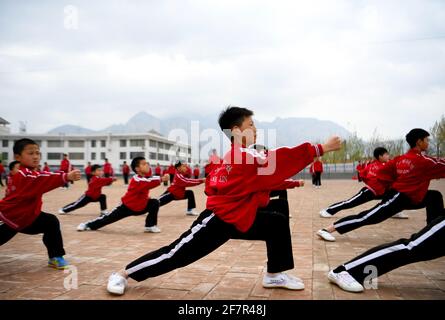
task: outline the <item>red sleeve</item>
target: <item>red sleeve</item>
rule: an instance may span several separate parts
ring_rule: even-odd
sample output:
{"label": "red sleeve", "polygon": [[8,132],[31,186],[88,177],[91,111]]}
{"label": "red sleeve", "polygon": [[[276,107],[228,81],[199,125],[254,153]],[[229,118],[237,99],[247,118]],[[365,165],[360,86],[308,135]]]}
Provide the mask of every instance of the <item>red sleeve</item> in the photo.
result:
{"label": "red sleeve", "polygon": [[67,181],[67,174],[61,172],[57,173],[45,172],[41,174],[37,175],[28,174],[20,170],[17,175],[21,174],[23,181],[20,183],[24,185],[23,190],[27,191],[24,193],[33,194],[43,194],[52,190],[59,187],[63,186]]}
{"label": "red sleeve", "polygon": [[287,179],[282,182],[282,183],[278,185],[273,189],[278,190],[292,189],[296,187],[300,187],[300,185],[299,181],[291,179]]}
{"label": "red sleeve", "polygon": [[178,186],[183,187],[195,186],[203,183],[203,180],[199,179],[186,178],[184,175],[180,174],[176,174],[174,184]]}
{"label": "red sleeve", "polygon": [[445,159],[443,158],[435,158],[423,155],[422,156],[423,158],[427,160],[428,161],[425,161],[426,166],[425,170],[430,179],[436,179],[445,178]]}
{"label": "red sleeve", "polygon": [[148,187],[148,189],[151,189],[156,187],[160,185],[161,181],[160,177],[145,177],[143,178],[139,176],[135,176],[133,177],[134,181],[138,182],[138,185],[140,185],[144,187]]}
{"label": "red sleeve", "polygon": [[253,192],[263,190],[273,190],[285,180],[293,176],[302,170],[313,161],[314,157],[317,157],[323,155],[323,150],[321,144],[313,145],[309,143],[305,143],[292,148],[286,147],[276,149],[268,151],[266,159],[265,159],[260,156],[258,158],[259,167],[257,169],[257,173],[251,187]]}

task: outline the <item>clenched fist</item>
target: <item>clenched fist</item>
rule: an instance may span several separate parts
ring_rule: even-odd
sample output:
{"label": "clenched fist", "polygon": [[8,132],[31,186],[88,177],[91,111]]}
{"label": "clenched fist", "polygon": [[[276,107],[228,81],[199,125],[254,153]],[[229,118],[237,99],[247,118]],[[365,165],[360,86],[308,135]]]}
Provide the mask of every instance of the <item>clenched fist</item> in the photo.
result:
{"label": "clenched fist", "polygon": [[70,171],[67,175],[67,179],[71,181],[76,181],[80,180],[81,176],[81,174],[80,170],[76,170],[78,169]]}
{"label": "clenched fist", "polygon": [[341,144],[342,142],[339,136],[332,136],[323,144],[322,145],[323,151],[324,153],[338,150],[341,148]]}

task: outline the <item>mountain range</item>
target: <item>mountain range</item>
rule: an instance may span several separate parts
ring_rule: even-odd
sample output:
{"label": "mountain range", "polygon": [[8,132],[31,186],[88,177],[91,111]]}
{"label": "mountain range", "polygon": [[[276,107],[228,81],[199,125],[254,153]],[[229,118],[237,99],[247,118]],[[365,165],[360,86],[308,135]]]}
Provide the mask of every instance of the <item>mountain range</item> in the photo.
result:
{"label": "mountain range", "polygon": [[[125,123],[121,124],[114,124],[101,130],[93,130],[79,126],[71,125],[70,124],[59,126],[49,131],[48,133],[81,134],[104,133],[139,133],[154,132],[167,137],[170,131],[174,129],[183,129],[190,134],[191,121],[199,121],[199,126],[200,132],[206,129],[213,129],[220,130],[217,121],[217,115],[211,116],[206,116],[190,115],[170,117],[161,119],[143,111],[136,114]],[[290,146],[307,141],[314,142],[323,142],[329,135],[336,134],[342,137],[347,137],[351,134],[348,130],[332,121],[326,121],[313,118],[299,118],[295,117],[283,118],[277,117],[272,122],[267,122],[255,120],[255,124],[257,128],[267,130],[272,129],[276,129],[276,146]]]}

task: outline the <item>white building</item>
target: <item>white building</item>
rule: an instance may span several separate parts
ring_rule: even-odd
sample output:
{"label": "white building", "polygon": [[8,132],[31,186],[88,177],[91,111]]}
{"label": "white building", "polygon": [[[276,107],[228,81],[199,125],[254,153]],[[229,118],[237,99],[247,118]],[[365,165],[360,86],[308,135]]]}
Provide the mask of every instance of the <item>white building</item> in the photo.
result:
{"label": "white building", "polygon": [[191,157],[191,146],[173,141],[153,132],[129,134],[49,134],[9,133],[7,129],[0,132],[0,157],[5,165],[14,159],[13,149],[14,141],[23,138],[29,138],[35,140],[40,146],[42,157],[41,165],[46,161],[52,170],[59,168],[60,162],[64,153],[68,154],[71,164],[77,168],[82,169],[89,161],[93,164],[103,164],[106,157],[112,165],[114,170],[117,174],[121,173],[121,166],[124,160],[130,166],[131,159],[137,156],[144,156],[153,168],[158,162],[161,166],[169,165],[177,160],[181,160],[193,164]]}

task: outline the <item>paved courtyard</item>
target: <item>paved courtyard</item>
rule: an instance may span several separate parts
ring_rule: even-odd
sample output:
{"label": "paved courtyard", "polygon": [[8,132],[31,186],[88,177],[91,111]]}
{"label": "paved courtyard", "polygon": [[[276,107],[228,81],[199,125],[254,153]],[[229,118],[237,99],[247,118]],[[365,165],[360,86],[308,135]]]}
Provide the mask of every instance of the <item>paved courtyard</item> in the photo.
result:
{"label": "paved courtyard", "polygon": [[[337,237],[337,242],[327,243],[318,239],[314,234],[319,228],[334,220],[320,218],[318,214],[320,209],[336,201],[345,199],[358,191],[361,186],[356,180],[324,180],[322,189],[316,189],[309,185],[289,191],[289,200],[292,214],[291,225],[295,267],[290,273],[303,279],[307,288],[303,291],[290,291],[282,289],[264,289],[261,284],[262,276],[265,271],[266,253],[264,242],[254,241],[231,240],[213,253],[189,266],[140,283],[130,280],[130,288],[123,297],[113,297],[107,294],[105,286],[110,273],[121,268],[134,259],[147,252],[169,243],[189,227],[195,218],[185,215],[186,201],[174,202],[160,209],[158,225],[163,231],[159,234],[143,234],[144,216],[127,218],[96,232],[76,232],[78,223],[97,217],[99,210],[98,204],[91,204],[66,216],[58,216],[61,222],[67,258],[75,268],[65,272],[48,268],[46,252],[40,237],[19,234],[8,243],[0,247],[0,299],[204,299],[252,299],[256,300],[291,299],[445,299],[445,258],[409,265],[379,277],[378,290],[368,290],[361,294],[347,293],[328,283],[326,276],[328,270],[373,246],[411,235],[422,228],[425,222],[425,210],[410,211],[408,220],[390,219],[381,224],[362,228],[346,235]],[[68,191],[57,189],[45,195],[43,210],[55,214],[59,208],[77,199],[85,191],[86,181],[81,181],[74,184]],[[113,186],[102,189],[107,196],[109,209],[117,205],[126,188],[119,180]],[[202,186],[194,188],[198,210],[202,210],[206,204]],[[432,181],[430,188],[445,192],[445,181]],[[341,217],[371,207],[370,203],[361,207],[342,212],[336,216]],[[154,197],[160,195],[165,189],[161,186],[151,192]],[[71,288],[75,285],[77,276],[77,288]],[[0,193],[3,198],[4,187]]]}

